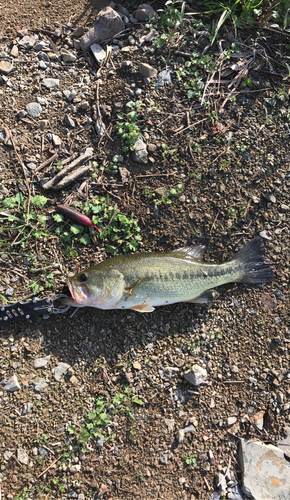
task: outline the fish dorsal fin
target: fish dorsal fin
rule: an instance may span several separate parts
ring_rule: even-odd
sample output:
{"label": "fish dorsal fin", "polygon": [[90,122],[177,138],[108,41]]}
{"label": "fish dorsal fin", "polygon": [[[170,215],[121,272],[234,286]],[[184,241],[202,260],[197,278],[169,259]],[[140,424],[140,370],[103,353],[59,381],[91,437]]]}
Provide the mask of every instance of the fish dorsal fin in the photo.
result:
{"label": "fish dorsal fin", "polygon": [[190,258],[201,261],[206,249],[207,248],[203,245],[197,245],[189,247],[185,247],[178,249],[172,251],[177,254],[178,254],[182,257]]}

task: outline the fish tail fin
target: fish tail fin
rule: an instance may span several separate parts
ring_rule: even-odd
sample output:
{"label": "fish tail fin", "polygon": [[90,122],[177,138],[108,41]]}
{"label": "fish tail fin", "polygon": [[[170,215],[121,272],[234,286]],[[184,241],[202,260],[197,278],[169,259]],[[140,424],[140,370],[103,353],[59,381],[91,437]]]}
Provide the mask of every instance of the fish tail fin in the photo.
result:
{"label": "fish tail fin", "polygon": [[233,259],[233,261],[237,261],[243,264],[244,272],[239,281],[246,283],[265,283],[274,280],[275,276],[269,264],[265,263],[265,248],[264,243],[261,237],[256,237],[248,243],[237,253]]}

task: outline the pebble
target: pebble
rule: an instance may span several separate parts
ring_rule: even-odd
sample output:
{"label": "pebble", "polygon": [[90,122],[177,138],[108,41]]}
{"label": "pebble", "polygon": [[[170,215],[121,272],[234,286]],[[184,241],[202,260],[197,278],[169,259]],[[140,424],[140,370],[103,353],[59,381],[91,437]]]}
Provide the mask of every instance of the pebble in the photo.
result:
{"label": "pebble", "polygon": [[227,420],[227,425],[230,426],[234,424],[235,422],[236,424],[237,418],[233,416],[232,417],[228,417]]}
{"label": "pebble", "polygon": [[61,378],[66,372],[70,367],[70,365],[66,363],[62,362],[60,362],[56,367],[52,369],[52,372],[56,381],[60,381]]}
{"label": "pebble", "polygon": [[134,145],[134,161],[145,164],[147,164],[148,160],[148,154],[145,143],[140,139],[136,141],[136,142]]}
{"label": "pebble", "polygon": [[106,57],[106,53],[99,44],[92,44],[90,48],[92,52],[95,59],[99,66],[101,66],[102,63]]}
{"label": "pebble", "polygon": [[167,68],[159,73],[156,85],[156,90],[159,90],[159,88],[171,83],[171,74],[173,70],[171,68]]}
{"label": "pebble", "polygon": [[11,50],[11,55],[16,58],[17,58],[19,54],[19,50],[17,45],[13,45],[12,49]]}
{"label": "pebble", "polygon": [[164,453],[166,454],[160,454],[160,462],[165,465],[169,464],[168,463],[168,454]]}
{"label": "pebble", "polygon": [[68,126],[73,128],[75,127],[75,123],[73,119],[68,115],[65,115],[64,120],[64,124]]}
{"label": "pebble", "polygon": [[81,464],[77,464],[70,467],[70,472],[72,473],[76,473],[80,472],[81,468]]}
{"label": "pebble", "polygon": [[42,109],[41,105],[37,102],[34,102],[27,104],[26,109],[30,117],[34,118],[34,119],[38,118],[41,114],[42,113]]}
{"label": "pebble", "polygon": [[18,448],[17,451],[17,459],[21,464],[25,465],[27,464],[29,459],[28,455],[24,449]]}
{"label": "pebble", "polygon": [[38,453],[42,459],[43,458],[48,454],[46,453],[48,453],[46,449],[42,447],[39,447],[38,449]]}
{"label": "pebble", "polygon": [[34,391],[37,392],[41,392],[46,388],[48,387],[48,384],[44,378],[38,378],[34,380],[33,379],[32,383],[34,386]]}
{"label": "pebble", "polygon": [[33,405],[32,403],[24,403],[22,409],[22,415],[26,415],[26,414],[30,413],[31,409],[32,411]]}
{"label": "pebble", "polygon": [[38,36],[36,35],[31,35],[33,36],[27,35],[25,35],[18,43],[19,46],[28,50],[32,48],[35,44],[38,39]]}
{"label": "pebble", "polygon": [[47,356],[42,358],[38,358],[34,360],[34,368],[36,369],[41,368],[45,368],[47,365],[49,361],[51,356],[49,355]]}
{"label": "pebble", "polygon": [[140,74],[145,78],[156,78],[157,76],[157,70],[148,64],[146,63],[139,63],[138,67],[139,69]]}
{"label": "pebble", "polygon": [[8,392],[12,392],[21,391],[21,386],[20,386],[16,375],[14,374],[7,382],[2,389]]}
{"label": "pebble", "polygon": [[96,440],[96,444],[97,448],[100,448],[104,447],[105,441],[105,439],[103,435],[99,436]]}
{"label": "pebble", "polygon": [[43,60],[42,59],[39,63],[39,69],[44,70],[48,69],[47,68],[47,66]]}
{"label": "pebble", "polygon": [[7,74],[8,74],[12,71],[13,67],[13,62],[5,61],[7,60],[4,60],[0,61],[0,73]]}
{"label": "pebble", "polygon": [[13,454],[13,452],[9,450],[5,450],[4,454],[3,455],[4,460],[9,461],[10,457],[11,458]]}
{"label": "pebble", "polygon": [[196,364],[191,367],[191,370],[187,371],[184,375],[184,377],[187,381],[195,386],[198,386],[206,382],[207,375],[207,371],[203,368]]}
{"label": "pebble", "polygon": [[175,420],[173,419],[164,419],[164,421],[169,431],[173,431],[174,429],[175,424]]}
{"label": "pebble", "polygon": [[42,80],[41,85],[42,85],[49,89],[56,88],[60,87],[59,86],[59,79],[51,78],[46,78]]}
{"label": "pebble", "polygon": [[65,62],[75,62],[77,59],[76,55],[75,55],[67,50],[63,48],[60,52],[62,60]]}
{"label": "pebble", "polygon": [[272,240],[272,238],[269,234],[268,232],[269,231],[263,230],[259,233],[262,238],[268,240]]}
{"label": "pebble", "polygon": [[14,293],[14,288],[10,287],[6,290],[5,294],[8,296],[12,296]]}

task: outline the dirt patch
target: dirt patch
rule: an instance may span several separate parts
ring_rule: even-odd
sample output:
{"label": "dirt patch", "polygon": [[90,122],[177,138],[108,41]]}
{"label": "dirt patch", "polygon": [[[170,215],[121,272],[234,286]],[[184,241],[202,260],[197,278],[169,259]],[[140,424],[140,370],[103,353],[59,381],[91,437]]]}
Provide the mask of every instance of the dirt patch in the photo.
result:
{"label": "dirt patch", "polygon": [[[109,235],[101,239],[96,231],[71,232],[71,220],[57,221],[57,203],[74,202],[79,210],[99,218],[97,224],[105,231],[117,209],[129,221],[136,217],[141,236],[140,251],[162,251],[205,241],[208,247],[207,261],[227,261],[245,243],[261,233],[277,280],[263,287],[230,284],[219,289],[220,297],[210,307],[182,304],[160,308],[151,314],[83,309],[46,319],[40,317],[2,327],[0,375],[3,388],[15,374],[21,391],[1,391],[1,476],[2,498],[107,498],[208,499],[216,487],[218,473],[225,475],[228,490],[241,480],[236,447],[241,436],[277,443],[289,418],[289,170],[289,100],[285,69],[278,54],[284,44],[278,35],[266,32],[267,42],[256,40],[255,33],[241,29],[227,64],[219,59],[218,45],[209,50],[212,59],[230,76],[217,77],[203,93],[208,102],[204,108],[198,98],[189,98],[182,78],[175,71],[184,71],[189,51],[204,51],[197,36],[173,46],[139,45],[140,39],[151,29],[132,23],[100,74],[91,54],[84,54],[75,48],[68,26],[58,38],[48,34],[53,22],[82,24],[88,21],[96,6],[77,4],[51,2],[50,8],[33,3],[34,12],[25,18],[25,27],[36,28],[47,17],[38,41],[46,41],[48,60],[34,49],[20,51],[13,70],[1,83],[0,104],[5,113],[1,122],[1,288],[2,299],[14,302],[40,291],[42,296],[65,290],[67,276],[109,257],[109,246],[122,250],[126,240],[123,226],[116,226],[120,244]],[[128,101],[142,101],[136,122],[148,151],[148,164],[133,162],[133,152],[123,150],[117,123],[126,122]],[[43,183],[62,170],[64,162],[93,146],[89,173],[61,191],[44,190]],[[153,82],[145,82],[139,71],[140,59],[159,71],[172,67],[172,83],[157,90]],[[242,70],[229,68],[236,60],[249,63],[250,79],[222,106],[229,92],[228,85]],[[16,27],[24,27],[6,3],[4,8],[6,34],[1,51],[13,48]],[[195,363],[207,369],[207,382],[198,388],[189,384],[183,376]],[[30,198],[45,196],[46,202],[42,207],[40,197],[29,209],[37,215],[29,229],[25,225],[24,201]],[[107,133],[100,141],[95,126],[98,104]],[[37,102],[43,107],[39,118],[24,114],[27,104]],[[254,43],[260,43],[253,62],[240,52],[247,40],[252,56]],[[49,90],[42,84],[44,77],[59,80],[57,88]],[[61,56],[63,48],[77,57],[73,63],[64,63]],[[35,168],[57,153],[54,161],[34,174]],[[16,199],[8,208],[4,206],[6,198]],[[269,49],[272,63],[269,68],[265,54]],[[120,176],[120,167],[128,170],[129,176]],[[224,37],[234,36],[229,28],[225,28]],[[254,425],[258,417],[263,420],[262,428]],[[19,216],[21,223],[6,218]],[[114,161],[115,155],[123,156],[123,161]],[[62,145],[56,145],[54,135],[60,139]],[[13,32],[8,30],[8,14]],[[178,439],[185,428],[184,440]]]}

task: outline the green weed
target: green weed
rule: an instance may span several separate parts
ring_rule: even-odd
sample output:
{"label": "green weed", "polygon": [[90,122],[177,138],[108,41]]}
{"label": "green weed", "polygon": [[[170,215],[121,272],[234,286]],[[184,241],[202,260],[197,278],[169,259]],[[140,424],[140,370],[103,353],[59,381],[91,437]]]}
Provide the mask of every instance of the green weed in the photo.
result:
{"label": "green weed", "polygon": [[125,104],[125,108],[126,112],[123,114],[118,114],[117,116],[119,120],[116,125],[117,132],[119,136],[120,136],[124,143],[122,149],[125,153],[129,150],[134,150],[134,146],[136,142],[140,137],[140,130],[137,124],[138,112],[143,105],[141,101],[131,101]]}
{"label": "green weed", "polygon": [[[131,251],[137,251],[141,240],[140,229],[137,219],[135,219],[133,213],[130,218],[125,215],[121,214],[120,210],[116,209],[109,205],[109,196],[105,197],[96,198],[91,202],[86,202],[80,207],[79,202],[73,205],[79,209],[86,215],[90,216],[94,225],[98,227],[100,231],[99,237],[101,241],[107,242],[106,252],[115,255],[120,251],[126,252]],[[78,224],[72,224],[66,221],[63,215],[57,214],[52,217],[57,224],[54,232],[61,237],[66,244],[70,245],[66,249],[64,255],[68,257],[74,254],[74,245],[78,242],[84,245],[91,244],[91,239],[89,234],[85,233],[85,226]]]}

